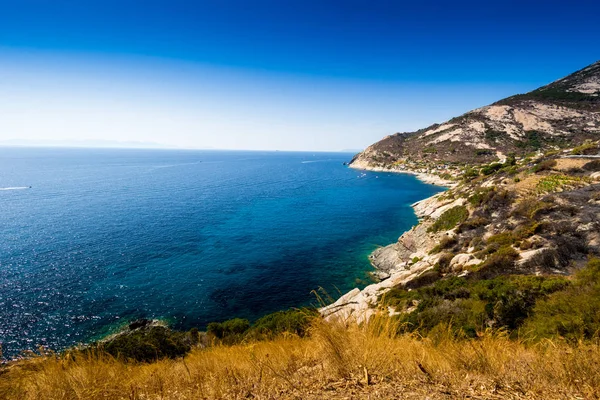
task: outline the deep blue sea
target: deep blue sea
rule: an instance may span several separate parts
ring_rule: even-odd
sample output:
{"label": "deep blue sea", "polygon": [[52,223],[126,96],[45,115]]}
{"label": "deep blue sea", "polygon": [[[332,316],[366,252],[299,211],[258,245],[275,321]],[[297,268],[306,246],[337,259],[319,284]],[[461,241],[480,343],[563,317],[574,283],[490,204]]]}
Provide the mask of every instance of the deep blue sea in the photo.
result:
{"label": "deep blue sea", "polygon": [[353,155],[345,153],[321,153],[84,149],[0,148],[0,339],[5,358],[42,345],[56,350],[100,336],[131,320],[142,317],[167,319],[177,328],[205,327],[208,322],[240,317],[253,320],[269,312],[316,303],[313,291],[322,287],[334,297],[358,285],[363,285],[370,267],[367,256],[375,247],[391,243],[418,221],[409,205],[442,189],[424,184],[410,175],[362,172],[341,165]]}

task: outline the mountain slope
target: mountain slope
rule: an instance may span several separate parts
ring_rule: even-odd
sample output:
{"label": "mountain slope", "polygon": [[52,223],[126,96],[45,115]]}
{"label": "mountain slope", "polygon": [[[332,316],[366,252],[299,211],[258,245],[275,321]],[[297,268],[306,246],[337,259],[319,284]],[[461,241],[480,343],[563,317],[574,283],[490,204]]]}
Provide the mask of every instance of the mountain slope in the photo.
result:
{"label": "mountain slope", "polygon": [[355,156],[350,165],[356,168],[390,168],[405,164],[408,169],[434,164],[439,169],[439,163],[458,164],[480,164],[503,158],[510,153],[521,155],[541,150],[571,147],[600,137],[600,61],[566,77],[531,92],[506,98],[491,105],[476,109],[441,124],[436,124],[415,132],[399,133],[386,137]]}

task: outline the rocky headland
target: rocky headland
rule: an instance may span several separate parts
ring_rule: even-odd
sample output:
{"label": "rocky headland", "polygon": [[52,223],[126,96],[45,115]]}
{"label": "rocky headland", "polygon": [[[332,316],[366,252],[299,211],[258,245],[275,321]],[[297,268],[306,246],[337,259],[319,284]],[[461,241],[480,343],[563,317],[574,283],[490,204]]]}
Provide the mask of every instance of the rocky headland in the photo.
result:
{"label": "rocky headland", "polygon": [[418,301],[400,303],[386,301],[386,293],[396,290],[409,291],[443,280],[457,277],[474,280],[487,279],[502,275],[568,276],[584,264],[588,256],[600,254],[600,83],[600,61],[569,76],[527,94],[514,96],[416,132],[390,135],[355,156],[349,164],[350,168],[413,174],[425,182],[448,187],[448,191],[412,204],[420,223],[399,237],[397,242],[375,250],[369,257],[379,281],[361,290],[357,288],[343,295],[334,303],[320,310],[325,319],[354,319],[361,322],[382,311],[391,315],[418,313]]}

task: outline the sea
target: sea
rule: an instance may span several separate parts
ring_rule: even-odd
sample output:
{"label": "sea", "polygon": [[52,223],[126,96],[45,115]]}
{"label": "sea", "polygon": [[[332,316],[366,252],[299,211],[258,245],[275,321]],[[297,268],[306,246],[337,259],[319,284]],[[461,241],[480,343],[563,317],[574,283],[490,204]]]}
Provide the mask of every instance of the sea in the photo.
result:
{"label": "sea", "polygon": [[126,149],[13,148],[0,148],[0,342],[4,359],[41,347],[55,351],[97,339],[138,318],[164,319],[176,329],[204,328],[209,322],[238,317],[254,320],[268,313],[294,307],[312,306],[369,283],[371,267],[367,256],[375,249],[393,242],[418,221],[410,205],[443,189],[419,181],[413,175],[358,171],[343,165],[353,157],[351,153],[211,151]]}

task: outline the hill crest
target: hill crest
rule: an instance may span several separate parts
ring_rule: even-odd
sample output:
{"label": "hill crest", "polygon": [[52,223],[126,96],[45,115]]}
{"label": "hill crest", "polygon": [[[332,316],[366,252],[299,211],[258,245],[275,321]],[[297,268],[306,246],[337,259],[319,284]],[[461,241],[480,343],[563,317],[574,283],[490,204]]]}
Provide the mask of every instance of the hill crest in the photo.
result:
{"label": "hill crest", "polygon": [[387,136],[355,156],[350,164],[354,167],[367,169],[382,168],[392,168],[400,164],[408,164],[408,168],[445,164],[482,164],[503,158],[512,153],[519,156],[534,152],[573,147],[590,140],[597,140],[600,135],[600,60],[563,78],[525,94],[519,94],[471,111],[442,123],[433,125],[415,132],[398,133]]}

